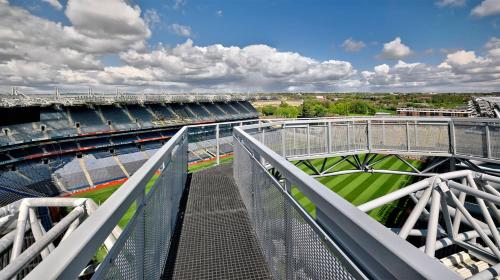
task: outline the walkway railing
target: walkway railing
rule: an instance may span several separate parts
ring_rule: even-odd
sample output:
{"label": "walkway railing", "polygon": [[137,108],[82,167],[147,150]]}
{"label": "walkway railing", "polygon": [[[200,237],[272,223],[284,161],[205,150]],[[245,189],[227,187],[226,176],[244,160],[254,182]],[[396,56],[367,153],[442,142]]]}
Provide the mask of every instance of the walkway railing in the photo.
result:
{"label": "walkway railing", "polygon": [[88,218],[41,263],[24,279],[75,279],[95,255],[113,229],[131,206],[136,209],[134,213],[117,242],[109,252],[97,270],[93,278],[104,279],[159,279],[163,271],[170,245],[170,241],[174,228],[180,201],[184,188],[187,176],[187,127],[184,127],[152,157],[119,189]]}
{"label": "walkway railing", "polygon": [[392,118],[385,117],[381,118],[351,118],[300,120],[248,126],[244,129],[277,153],[290,159],[322,157],[329,154],[336,155],[341,155],[363,153],[394,153],[405,155],[452,156],[467,159],[477,159],[490,162],[500,163],[500,121],[495,119],[441,118]]}
{"label": "walkway railing", "polygon": [[[500,138],[498,122],[486,120],[403,118],[351,118],[342,119],[296,121],[245,126],[234,130],[235,146],[234,176],[273,275],[277,279],[283,279],[288,276],[300,274],[315,279],[346,279],[353,278],[400,279],[416,278],[425,279],[457,279],[457,275],[385,227],[302,171],[282,156],[299,159],[361,153],[386,153],[456,157],[496,162],[500,161]],[[316,207],[317,219],[313,220],[300,208],[291,196],[292,187],[304,194]]]}

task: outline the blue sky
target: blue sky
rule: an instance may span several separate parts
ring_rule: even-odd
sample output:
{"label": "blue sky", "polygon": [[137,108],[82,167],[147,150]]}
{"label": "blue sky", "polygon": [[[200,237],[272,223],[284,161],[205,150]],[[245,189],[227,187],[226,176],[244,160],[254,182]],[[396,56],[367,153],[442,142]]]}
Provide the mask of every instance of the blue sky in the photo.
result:
{"label": "blue sky", "polygon": [[[257,0],[205,1],[185,0],[140,1],[110,0],[108,7],[97,0],[9,0],[5,5],[11,12],[10,17],[24,17],[34,21],[41,20],[60,25],[39,32],[46,32],[52,36],[61,31],[61,42],[54,43],[54,47],[71,49],[72,57],[87,58],[87,64],[73,67],[74,61],[39,61],[50,67],[65,67],[80,78],[80,82],[62,83],[62,87],[81,87],[87,84],[104,88],[120,86],[136,89],[147,88],[179,91],[186,90],[215,91],[223,89],[244,91],[249,84],[262,83],[253,90],[286,91],[302,90],[321,91],[382,91],[386,90],[419,91],[453,91],[462,88],[466,91],[487,91],[499,89],[499,81],[497,49],[500,26],[500,0],[455,0],[379,1],[359,0],[353,1]],[[249,55],[260,61],[261,68],[249,68],[246,62],[226,61],[232,45],[238,48],[239,55],[247,59]],[[79,40],[102,40],[102,50],[94,50],[63,43],[72,40],[75,32]],[[64,81],[64,77],[24,83],[20,85],[29,88],[41,88],[54,86]],[[165,57],[177,59],[179,55],[185,68],[173,70],[169,64],[151,65]],[[218,58],[208,57],[205,47],[223,45]],[[189,61],[181,52],[197,52],[203,57],[196,61]],[[24,79],[22,71],[13,71],[11,82]],[[259,45],[267,47],[247,54],[244,47]],[[25,38],[17,37],[11,41],[27,44]],[[4,29],[12,28],[5,19],[0,25]],[[128,23],[132,37],[126,34],[124,22]],[[412,80],[410,72],[418,74],[418,79]],[[103,43],[103,35],[108,35],[112,38]],[[122,28],[123,34],[116,35],[116,28]],[[193,69],[201,71],[197,77],[193,75]],[[299,71],[310,73],[305,78]],[[187,41],[189,48],[181,48]],[[333,66],[327,61],[338,61]],[[443,78],[438,81],[433,79],[438,76]],[[136,42],[142,46],[130,46]],[[154,62],[149,59],[158,56]]]}

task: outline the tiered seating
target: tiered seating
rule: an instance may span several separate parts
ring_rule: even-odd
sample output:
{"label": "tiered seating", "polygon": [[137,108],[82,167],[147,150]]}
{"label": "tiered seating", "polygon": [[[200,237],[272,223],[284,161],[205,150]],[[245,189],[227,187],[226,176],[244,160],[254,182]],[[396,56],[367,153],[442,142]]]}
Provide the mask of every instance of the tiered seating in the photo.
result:
{"label": "tiered seating", "polygon": [[203,103],[203,106],[215,116],[217,120],[224,120],[228,118],[228,114],[222,110],[217,106],[213,103]]}
{"label": "tiered seating", "polygon": [[116,154],[128,154],[137,152],[140,150],[134,145],[123,145],[125,146],[121,146],[117,149],[115,151]]}
{"label": "tiered seating", "polygon": [[33,123],[27,123],[23,124],[18,124],[9,126],[10,131],[11,133],[11,137],[15,139],[15,141],[22,141],[31,140],[44,139],[45,137],[43,133],[37,127],[33,127]]}
{"label": "tiered seating", "polygon": [[118,165],[116,161],[111,157],[100,158],[96,158],[93,154],[84,156],[84,159],[86,163],[87,169],[94,183],[95,184],[99,184],[113,180],[125,178],[126,176]]}
{"label": "tiered seating", "polygon": [[12,203],[23,198],[28,197],[32,197],[31,195],[27,195],[18,192],[9,188],[4,187],[0,184],[0,207],[2,207]]}
{"label": "tiered seating", "polygon": [[183,104],[173,103],[166,105],[169,107],[179,116],[183,119],[196,119],[196,116],[192,114],[192,113],[185,109],[185,105]]}
{"label": "tiered seating", "polygon": [[26,186],[28,186],[33,183],[33,182],[25,178],[16,171],[5,171],[0,174],[0,189],[5,190],[16,193],[25,197],[42,197],[46,195],[30,188]]}
{"label": "tiered seating", "polygon": [[247,101],[240,101],[242,102],[237,102],[241,105],[246,108],[247,108],[248,111],[256,115],[257,117],[258,115],[258,113],[256,109]]}
{"label": "tiered seating", "polygon": [[74,122],[80,124],[81,132],[88,132],[105,131],[109,130],[109,127],[103,123],[95,110],[90,108],[84,107],[70,107],[71,116]]}
{"label": "tiered seating", "polygon": [[224,111],[229,114],[233,116],[236,116],[240,113],[237,111],[231,106],[227,103],[217,103],[216,106],[218,106]]}
{"label": "tiered seating", "polygon": [[117,156],[129,174],[133,174],[136,171],[143,165],[146,160],[145,155],[141,152],[133,152],[135,153],[131,153],[121,154]]}
{"label": "tiered seating", "polygon": [[112,142],[115,144],[119,144],[130,143],[138,139],[137,135],[121,135],[119,136],[115,136],[112,138]]}
{"label": "tiered seating", "polygon": [[29,147],[27,148],[12,150],[8,153],[15,158],[22,158],[30,155],[42,153],[43,151],[41,148],[37,147]]}
{"label": "tiered seating", "polygon": [[51,177],[51,171],[48,165],[37,163],[26,163],[18,166],[19,172],[20,172],[33,181],[34,182],[26,186],[27,187],[40,193],[42,193],[48,196],[55,196],[59,194],[59,190],[57,188],[53,183]]}
{"label": "tiered seating", "polygon": [[40,123],[46,125],[46,130],[47,134],[51,137],[60,137],[64,136],[73,135],[77,133],[76,128],[70,126],[68,117],[65,111],[54,109],[56,108],[47,107],[45,108],[41,108],[40,117]]}
{"label": "tiered seating", "polygon": [[185,106],[191,110],[195,115],[196,113],[196,119],[205,120],[209,119],[213,119],[213,118],[210,114],[204,107],[199,104],[193,103],[185,104]]}
{"label": "tiered seating", "polygon": [[79,141],[81,147],[100,147],[110,145],[109,139],[107,138],[95,138],[91,139],[83,140]]}
{"label": "tiered seating", "polygon": [[155,141],[150,141],[152,142],[145,142],[141,143],[143,150],[147,150],[158,149],[163,145],[159,142]]}
{"label": "tiered seating", "polygon": [[141,126],[145,128],[150,127],[154,126],[153,125],[154,116],[144,107],[137,105],[129,105],[127,106],[126,107],[130,114]]}
{"label": "tiered seating", "polygon": [[103,115],[106,120],[111,121],[112,126],[116,129],[119,130],[128,130],[132,129],[137,128],[137,125],[131,121],[129,117],[127,115],[121,108],[113,106],[101,106],[100,108]]}
{"label": "tiered seating", "polygon": [[159,104],[150,104],[149,106],[154,113],[161,119],[159,120],[169,120],[176,119],[176,117],[166,106]]}
{"label": "tiered seating", "polygon": [[84,173],[80,166],[77,158],[73,158],[70,162],[67,163],[56,171],[55,172],[61,179],[61,180],[68,190],[76,190],[85,187],[89,185]]}

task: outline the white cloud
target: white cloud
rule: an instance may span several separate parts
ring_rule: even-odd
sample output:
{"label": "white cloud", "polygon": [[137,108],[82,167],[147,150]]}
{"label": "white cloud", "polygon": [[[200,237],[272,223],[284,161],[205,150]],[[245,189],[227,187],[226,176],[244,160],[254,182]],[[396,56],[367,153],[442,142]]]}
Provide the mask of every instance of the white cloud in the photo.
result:
{"label": "white cloud", "polygon": [[252,45],[242,48],[232,46],[228,47],[220,45],[211,45],[203,47],[193,45],[192,40],[188,40],[184,43],[171,48],[161,47],[149,53],[142,53],[135,51],[129,51],[121,55],[122,60],[128,65],[149,73],[154,73],[155,80],[173,82],[181,84],[188,84],[192,87],[201,87],[207,89],[222,88],[246,91],[253,89],[262,90],[283,90],[289,87],[323,89],[335,86],[338,82],[349,78],[356,73],[349,62],[330,60],[320,62],[293,52],[282,52],[265,45]]}
{"label": "white cloud", "polygon": [[137,5],[132,7],[124,0],[109,0],[105,1],[97,0],[68,0],[67,7],[65,13],[71,23],[76,30],[82,34],[91,38],[99,38],[116,39],[129,43],[138,40],[143,40],[151,35],[151,33],[143,19],[140,17],[141,13],[141,9]]}
{"label": "white cloud", "polygon": [[482,17],[495,15],[500,14],[500,0],[483,0],[482,2],[471,11],[471,14],[478,17]]}
{"label": "white cloud", "polygon": [[62,5],[59,1],[60,0],[42,0],[42,1],[47,3],[54,7],[54,8],[58,10],[62,10],[63,6]]}
{"label": "white cloud", "polygon": [[192,33],[191,28],[190,26],[182,25],[175,23],[170,25],[169,24],[169,29],[175,34],[179,36],[186,37],[191,37]]}
{"label": "white cloud", "polygon": [[217,16],[222,17],[223,15],[223,11],[221,10],[217,10],[216,13]]}
{"label": "white cloud", "polygon": [[151,29],[152,29],[161,23],[161,19],[159,15],[155,9],[147,9],[144,13],[144,20],[147,25]]}
{"label": "white cloud", "polygon": [[410,48],[402,43],[400,37],[397,37],[392,41],[384,44],[381,54],[378,56],[381,58],[394,60],[403,58],[409,56],[412,52]]}
{"label": "white cloud", "polygon": [[[484,44],[484,50],[448,50],[444,59],[437,66],[420,63],[409,63],[397,58],[411,54],[411,50],[398,38],[384,45],[383,54],[398,61],[393,64],[381,64],[368,71],[356,71],[350,62],[331,59],[318,60],[293,52],[284,52],[267,45],[227,46],[216,44],[205,46],[196,45],[189,38],[185,43],[170,47],[160,45],[148,50],[147,41],[151,33],[149,26],[155,21],[153,13],[144,12],[142,20],[139,7],[130,5],[123,1],[111,0],[97,10],[97,0],[81,0],[89,6],[83,6],[75,0],[69,0],[66,11],[71,24],[58,23],[34,15],[24,8],[9,5],[6,1],[0,0],[0,86],[0,91],[7,91],[10,86],[18,86],[27,92],[42,92],[52,90],[56,85],[62,90],[81,91],[91,86],[100,91],[113,91],[117,86],[126,87],[128,91],[133,91],[206,92],[332,91],[475,91],[500,90],[500,39],[493,37]],[[107,65],[103,57],[109,54],[119,57],[120,63],[115,66]]]}
{"label": "white cloud", "polygon": [[362,41],[356,41],[351,38],[348,38],[343,42],[341,46],[343,47],[346,52],[355,52],[359,51],[365,47],[366,46],[364,42]]}
{"label": "white cloud", "polygon": [[182,7],[186,5],[186,0],[174,0],[173,8],[176,10],[178,10],[182,8]]}
{"label": "white cloud", "polygon": [[466,0],[437,0],[436,3],[437,5],[442,7],[447,6],[464,6],[466,2]]}
{"label": "white cloud", "polygon": [[478,60],[476,56],[474,51],[467,51],[461,50],[447,55],[447,57],[446,61],[448,64],[457,65],[463,65],[468,64],[472,62],[476,62]]}

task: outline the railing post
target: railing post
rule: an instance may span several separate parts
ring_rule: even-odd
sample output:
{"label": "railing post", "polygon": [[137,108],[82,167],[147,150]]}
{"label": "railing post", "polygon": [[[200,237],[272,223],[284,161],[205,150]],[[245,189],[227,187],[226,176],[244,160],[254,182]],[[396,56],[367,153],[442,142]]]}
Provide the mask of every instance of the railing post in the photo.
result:
{"label": "railing post", "polygon": [[219,124],[216,124],[216,164],[219,165],[220,163],[220,144],[219,146],[220,136],[219,131],[220,127]]}
{"label": "railing post", "polygon": [[282,148],[282,155],[285,159],[286,157],[286,126],[284,123],[281,130]]}
{"label": "railing post", "polygon": [[487,158],[490,159],[491,159],[492,155],[491,150],[491,138],[489,125],[486,121],[485,127],[486,137],[486,145],[487,151],[486,149],[487,154]]}
{"label": "railing post", "polygon": [[[286,275],[286,279],[294,279],[294,271],[293,266],[294,261],[293,248],[293,218],[292,211],[291,207],[292,207],[284,196],[284,221],[285,243],[285,259]],[[291,184],[285,177],[284,182],[285,191],[291,196]]]}
{"label": "railing post", "polygon": [[332,139],[331,135],[332,131],[332,123],[330,120],[328,123],[327,130],[328,136],[327,134],[327,139],[328,143],[327,144],[328,149],[328,153],[332,153]]}
{"label": "railing post", "polygon": [[454,123],[452,118],[449,123],[449,129],[450,147],[450,153],[453,155],[457,154],[456,153],[456,143],[455,132],[455,128]]}
{"label": "railing post", "polygon": [[367,120],[367,147],[370,152],[371,150],[371,120]]}
{"label": "railing post", "polygon": [[308,122],[307,127],[306,133],[307,143],[307,154],[310,155],[311,155],[310,138],[310,125]]}
{"label": "railing post", "polygon": [[406,121],[406,139],[407,149],[405,150],[410,151],[410,138],[409,125],[409,121]]}
{"label": "railing post", "polygon": [[347,151],[350,151],[351,150],[350,141],[350,130],[349,121],[347,121]]}

